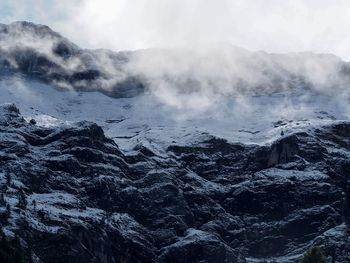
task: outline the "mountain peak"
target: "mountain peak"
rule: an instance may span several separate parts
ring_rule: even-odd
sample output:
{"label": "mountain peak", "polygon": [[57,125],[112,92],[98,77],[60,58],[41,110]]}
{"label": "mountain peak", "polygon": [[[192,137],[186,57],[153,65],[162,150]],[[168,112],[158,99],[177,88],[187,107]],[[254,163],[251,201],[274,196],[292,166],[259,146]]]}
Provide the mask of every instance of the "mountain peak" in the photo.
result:
{"label": "mountain peak", "polygon": [[18,21],[8,24],[0,24],[0,41],[2,49],[10,49],[15,47],[26,48],[31,48],[37,51],[41,52],[45,52],[46,49],[52,50],[57,46],[65,46],[66,49],[75,50],[80,48],[74,44],[60,34],[56,32],[49,27],[48,26],[25,21]]}
{"label": "mountain peak", "polygon": [[7,31],[5,33],[11,34],[12,33],[29,33],[34,35],[38,37],[43,37],[47,36],[52,37],[63,38],[60,34],[54,31],[49,27],[45,25],[38,24],[26,21],[16,21],[7,25],[3,24],[1,27]]}

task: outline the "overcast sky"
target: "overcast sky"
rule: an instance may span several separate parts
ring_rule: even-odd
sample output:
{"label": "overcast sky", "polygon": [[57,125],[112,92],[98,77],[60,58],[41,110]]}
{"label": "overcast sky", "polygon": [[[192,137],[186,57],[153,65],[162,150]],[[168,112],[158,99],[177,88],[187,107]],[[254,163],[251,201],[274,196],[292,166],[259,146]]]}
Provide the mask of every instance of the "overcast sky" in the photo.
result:
{"label": "overcast sky", "polygon": [[263,50],[271,52],[279,52],[302,51],[310,50],[316,52],[333,53],[345,59],[350,61],[350,1],[346,0],[174,0],[15,0],[0,0],[0,22],[5,23],[18,20],[27,20],[48,25],[81,46],[89,48],[107,48],[115,50],[136,49],[155,47],[178,47],[202,45],[220,42],[228,43],[254,50]]}

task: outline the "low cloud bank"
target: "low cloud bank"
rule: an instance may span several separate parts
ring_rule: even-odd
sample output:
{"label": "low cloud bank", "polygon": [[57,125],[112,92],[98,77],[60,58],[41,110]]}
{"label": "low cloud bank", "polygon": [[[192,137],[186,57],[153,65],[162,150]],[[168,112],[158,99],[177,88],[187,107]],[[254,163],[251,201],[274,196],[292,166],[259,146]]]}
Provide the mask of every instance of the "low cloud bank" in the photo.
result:
{"label": "low cloud bank", "polygon": [[[339,104],[345,105],[349,96],[350,70],[350,65],[334,55],[326,54],[315,54],[310,52],[279,54],[274,54],[263,52],[253,52],[230,45],[221,45],[199,46],[195,48],[181,49],[149,49],[132,52],[114,52],[106,50],[88,50],[80,48],[47,27],[24,22],[19,22],[8,25],[0,25],[0,52],[3,64],[26,73],[43,76],[62,88],[83,90],[87,91],[98,90],[110,95],[118,95],[134,96],[144,92],[151,93],[167,106],[193,114],[203,114],[209,109],[221,109],[226,104],[222,101],[228,97],[234,98],[241,111],[249,112],[253,106],[248,97],[271,95],[296,90],[302,90],[302,94],[306,97],[316,93],[332,97],[339,98]],[[292,100],[284,103],[292,106]],[[307,108],[301,104],[300,108]]]}

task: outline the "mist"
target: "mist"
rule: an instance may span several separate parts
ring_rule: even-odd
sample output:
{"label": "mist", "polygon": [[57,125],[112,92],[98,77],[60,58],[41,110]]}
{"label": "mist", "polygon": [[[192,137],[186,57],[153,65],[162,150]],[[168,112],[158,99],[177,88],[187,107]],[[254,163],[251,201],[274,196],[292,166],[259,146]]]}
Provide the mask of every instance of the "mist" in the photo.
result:
{"label": "mist", "polygon": [[[212,117],[227,116],[238,118],[256,113],[259,109],[250,98],[256,96],[268,96],[280,93],[299,95],[300,100],[285,97],[271,108],[268,104],[263,111],[272,116],[279,115],[289,118],[294,118],[298,115],[310,115],[309,99],[316,95],[332,97],[331,105],[339,105],[342,116],[349,116],[348,100],[349,96],[349,81],[347,60],[350,46],[348,37],[344,35],[345,25],[349,24],[350,4],[345,1],[337,1],[337,6],[330,1],[258,1],[217,1],[207,0],[171,1],[141,0],[131,1],[121,0],[113,1],[103,0],[98,2],[90,0],[56,1],[2,1],[6,15],[3,19],[5,23],[15,20],[27,20],[49,25],[56,31],[83,48],[107,48],[115,51],[124,50],[136,50],[128,54],[127,61],[122,66],[110,52],[103,50],[86,51],[83,55],[64,59],[51,52],[61,39],[56,36],[44,37],[37,41],[37,37],[20,30],[10,38],[1,40],[3,50],[10,50],[14,44],[38,50],[70,74],[96,69],[108,74],[108,78],[97,80],[93,83],[80,80],[79,86],[89,90],[99,89],[109,91],[130,76],[136,76],[146,82],[149,93],[174,111],[174,118],[182,120],[205,115],[210,111]],[[66,82],[56,82],[55,85],[72,90],[73,86]],[[34,8],[34,12],[27,12],[29,6]],[[235,107],[230,106],[233,100]],[[232,98],[231,102],[226,98]]]}
{"label": "mist", "polygon": [[18,20],[28,20],[50,26],[64,35],[80,46],[88,48],[106,48],[114,50],[130,50],[152,48],[194,47],[201,45],[224,43],[235,45],[254,51],[259,50],[282,53],[290,52],[311,51],[319,53],[331,53],[341,57],[347,61],[350,57],[350,37],[346,34],[348,25],[350,21],[350,2],[343,0],[332,1],[328,0],[315,1],[291,0],[284,1],[272,0],[265,1],[259,0],[237,0],[233,1],[225,0],[188,0],[184,1],[168,0],[103,0],[99,1],[89,0],[23,0],[15,1],[5,0],[0,2],[1,21],[6,23]]}
{"label": "mist", "polygon": [[[261,96],[267,96],[284,93],[288,94],[298,92],[304,96],[316,94],[335,97],[346,100],[340,104],[346,105],[346,101],[349,96],[349,65],[337,56],[329,54],[319,54],[312,52],[304,52],[280,54],[261,51],[253,51],[228,44],[204,44],[193,47],[181,48],[145,49],[132,52],[120,53],[115,53],[105,50],[86,50],[81,48],[47,27],[28,23],[13,23],[0,30],[1,51],[8,56],[9,60],[14,67],[20,68],[21,56],[32,56],[30,64],[35,67],[36,60],[35,56],[43,56],[53,63],[54,67],[35,69],[49,76],[65,76],[53,81],[53,84],[63,89],[96,90],[117,94],[119,85],[131,77],[141,81],[146,88],[146,92],[157,98],[164,104],[173,108],[181,116],[203,115],[209,110],[224,114],[225,99],[229,97],[234,98],[243,113],[254,107],[246,97]],[[90,79],[79,79],[73,83],[63,80],[75,75],[98,70],[100,77]],[[282,108],[295,112],[295,107],[290,103],[283,102]],[[56,48],[62,44],[69,56],[58,54]],[[301,105],[302,109],[307,108]]]}

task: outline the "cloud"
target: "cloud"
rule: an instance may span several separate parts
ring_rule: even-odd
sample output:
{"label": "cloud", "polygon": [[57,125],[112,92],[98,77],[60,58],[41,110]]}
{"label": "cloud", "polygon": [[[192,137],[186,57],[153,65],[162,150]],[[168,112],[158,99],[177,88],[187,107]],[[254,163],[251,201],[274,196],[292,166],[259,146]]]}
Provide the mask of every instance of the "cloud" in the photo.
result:
{"label": "cloud", "polygon": [[[0,37],[1,51],[13,60],[12,64],[16,66],[16,62],[22,63],[24,58],[31,58],[31,49],[37,52],[35,56],[44,56],[56,66],[46,67],[44,62],[44,69],[34,61],[30,66],[37,66],[36,72],[48,73],[47,77],[57,85],[63,88],[70,88],[98,90],[108,93],[118,94],[118,90],[123,93],[122,85],[129,92],[132,88],[127,80],[137,79],[147,86],[149,91],[165,104],[177,109],[182,109],[188,112],[203,114],[208,108],[217,108],[221,104],[221,98],[264,95],[301,88],[329,95],[335,91],[339,94],[348,86],[349,78],[346,73],[347,65],[339,58],[333,55],[318,55],[310,52],[281,54],[271,54],[264,52],[253,52],[227,44],[200,45],[190,48],[166,49],[149,49],[128,53],[120,54],[102,50],[75,52],[76,47],[52,32],[46,27],[38,26],[28,23],[13,23],[4,30],[0,30]],[[63,43],[66,48],[71,49],[73,55],[66,57],[52,51]],[[91,79],[78,76],[94,76],[95,69],[101,73]],[[246,112],[249,107],[243,107],[243,98],[239,103]],[[50,76],[62,76],[56,79]],[[21,52],[23,48],[26,53]]]}
{"label": "cloud", "polygon": [[[223,115],[232,108],[225,106],[225,98],[232,95],[235,99],[235,114],[239,116],[251,113],[255,106],[248,98],[243,96],[246,92],[270,93],[293,86],[308,86],[320,93],[329,94],[334,91],[333,86],[343,87],[342,79],[338,75],[339,58],[332,56],[316,56],[310,53],[290,54],[283,56],[261,52],[252,54],[246,50],[233,47],[230,44],[253,50],[263,50],[271,52],[288,52],[310,50],[316,52],[334,53],[345,59],[350,59],[350,38],[347,34],[347,27],[350,23],[350,2],[343,0],[308,0],[266,0],[148,0],[25,0],[13,1],[5,0],[0,3],[5,23],[14,20],[29,20],[48,25],[82,47],[93,48],[108,48],[114,50],[181,47],[175,50],[161,49],[136,52],[125,70],[131,74],[144,76],[148,81],[152,92],[160,101],[176,110],[184,112],[185,116],[202,115],[209,109]],[[271,115],[283,113],[285,116],[296,115],[302,111],[308,111],[307,102],[299,101],[296,106],[292,101],[288,100],[271,109]],[[115,70],[109,56],[101,55],[94,61],[108,72]],[[101,86],[109,87],[111,83],[97,83]],[[125,75],[115,77],[124,81]],[[303,79],[294,79],[293,76],[301,76]],[[337,89],[339,97],[342,91]]]}
{"label": "cloud", "polygon": [[2,0],[0,6],[5,21],[27,19],[47,24],[84,47],[101,48],[107,48],[115,50],[135,49],[155,47],[193,46],[219,42],[224,42],[254,50],[263,50],[273,52],[285,52],[311,50],[317,52],[334,53],[346,59],[350,59],[350,37],[347,33],[347,26],[350,22],[350,2],[345,0],[308,0],[288,0],[284,1],[274,0],[138,0],[26,0],[14,1],[10,0]]}

